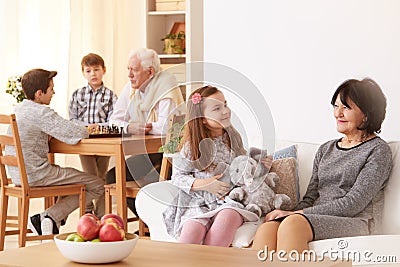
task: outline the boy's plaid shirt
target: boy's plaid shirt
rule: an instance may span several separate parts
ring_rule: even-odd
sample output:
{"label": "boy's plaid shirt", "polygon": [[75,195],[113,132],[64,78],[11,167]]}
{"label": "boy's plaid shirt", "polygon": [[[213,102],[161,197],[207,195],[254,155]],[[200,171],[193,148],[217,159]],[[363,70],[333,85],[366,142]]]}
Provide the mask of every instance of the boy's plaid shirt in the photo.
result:
{"label": "boy's plaid shirt", "polygon": [[73,94],[70,102],[69,109],[69,116],[70,120],[81,125],[95,124],[95,123],[103,126],[107,126],[110,117],[113,111],[114,104],[117,100],[117,96],[114,92],[103,85],[95,91],[93,91],[89,84],[84,87],[76,90]]}

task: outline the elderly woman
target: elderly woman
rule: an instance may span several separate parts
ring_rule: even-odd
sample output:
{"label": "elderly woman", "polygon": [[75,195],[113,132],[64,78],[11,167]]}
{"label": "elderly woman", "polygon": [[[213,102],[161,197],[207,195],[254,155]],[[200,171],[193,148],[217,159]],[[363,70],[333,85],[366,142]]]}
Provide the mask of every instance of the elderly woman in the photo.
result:
{"label": "elderly woman", "polygon": [[294,211],[274,210],[266,215],[265,222],[258,229],[253,242],[253,249],[264,249],[265,245],[270,250],[283,250],[287,252],[294,250],[301,252],[308,249],[308,242],[323,239],[374,234],[379,234],[381,225],[380,221],[383,205],[383,190],[390,174],[392,163],[391,151],[387,143],[376,135],[381,132],[381,125],[385,117],[386,107],[386,98],[377,83],[370,79],[357,80],[353,79],[346,81],[339,86],[332,97],[333,113],[336,120],[337,131],[344,135],[339,139],[331,140],[320,146],[315,156],[312,176],[304,197],[298,204]]}

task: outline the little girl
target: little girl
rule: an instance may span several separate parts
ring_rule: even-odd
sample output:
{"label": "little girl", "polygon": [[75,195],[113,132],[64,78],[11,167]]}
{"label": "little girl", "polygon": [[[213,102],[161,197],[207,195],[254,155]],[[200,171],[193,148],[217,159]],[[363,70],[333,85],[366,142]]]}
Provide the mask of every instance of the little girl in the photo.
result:
{"label": "little girl", "polygon": [[[215,87],[205,86],[194,91],[190,96],[187,105],[186,123],[181,144],[181,156],[173,165],[172,183],[181,189],[171,205],[166,210],[163,215],[168,233],[184,243],[201,244],[219,246],[230,246],[236,230],[246,221],[255,221],[259,218],[253,213],[230,205],[220,200],[231,190],[229,184],[219,180],[223,175],[214,172],[219,162],[230,164],[233,158],[246,153],[239,133],[232,127],[230,122],[231,112],[222,92]],[[272,157],[266,157],[260,161],[268,168],[272,165]]]}

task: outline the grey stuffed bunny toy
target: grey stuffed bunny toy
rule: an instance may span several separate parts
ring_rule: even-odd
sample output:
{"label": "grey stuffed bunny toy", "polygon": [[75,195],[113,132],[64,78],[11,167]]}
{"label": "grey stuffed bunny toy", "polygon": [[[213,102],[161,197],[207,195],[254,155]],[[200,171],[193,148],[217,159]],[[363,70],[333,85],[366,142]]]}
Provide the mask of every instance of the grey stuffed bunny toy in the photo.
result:
{"label": "grey stuffed bunny toy", "polygon": [[285,194],[276,194],[273,190],[280,177],[274,172],[269,172],[260,161],[261,158],[266,157],[268,151],[255,148],[250,148],[249,152],[245,155],[237,156],[231,163],[229,167],[224,163],[218,165],[216,171],[224,172],[224,176],[219,180],[233,184],[234,187],[225,198],[225,202],[238,202],[243,204],[243,208],[256,214],[260,217],[275,209],[279,209],[290,205],[290,198]]}

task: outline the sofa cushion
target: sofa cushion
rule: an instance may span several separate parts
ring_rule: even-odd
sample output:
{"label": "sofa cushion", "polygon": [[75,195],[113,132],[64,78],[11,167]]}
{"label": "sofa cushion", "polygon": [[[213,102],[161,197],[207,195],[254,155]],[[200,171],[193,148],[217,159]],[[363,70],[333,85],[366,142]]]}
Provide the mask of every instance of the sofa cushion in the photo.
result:
{"label": "sofa cushion", "polygon": [[277,173],[280,179],[276,186],[274,190],[276,194],[285,194],[290,197],[291,203],[289,207],[285,207],[286,209],[291,210],[297,205],[299,197],[297,169],[297,160],[292,157],[288,158],[285,158],[274,160],[272,164],[271,171]]}
{"label": "sofa cushion", "polygon": [[293,145],[286,147],[274,152],[273,155],[273,160],[281,159],[284,158],[288,158],[292,157],[297,159],[297,149],[296,145]]}
{"label": "sofa cushion", "polygon": [[[294,158],[295,160],[295,180],[291,180],[295,182],[293,185],[295,185],[296,198],[293,198],[288,194],[289,198],[290,196],[293,201],[295,199],[296,203],[297,205],[297,203],[300,198],[300,186],[298,156],[298,148],[296,144],[294,145],[289,145],[281,147],[280,149],[274,152],[273,157],[273,161],[286,158]],[[285,177],[284,179],[289,179]],[[287,162],[284,163],[288,164]],[[290,177],[293,178],[293,176]],[[281,175],[284,176],[286,175]]]}
{"label": "sofa cushion", "polygon": [[277,140],[276,145],[276,149],[284,148],[295,144],[297,153],[298,172],[299,190],[299,201],[303,197],[306,191],[311,176],[314,158],[315,155],[320,145],[315,143],[299,142],[290,141],[282,140]]}

